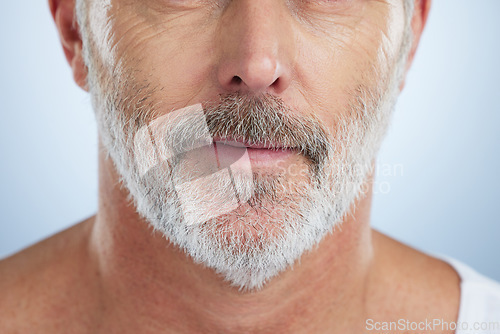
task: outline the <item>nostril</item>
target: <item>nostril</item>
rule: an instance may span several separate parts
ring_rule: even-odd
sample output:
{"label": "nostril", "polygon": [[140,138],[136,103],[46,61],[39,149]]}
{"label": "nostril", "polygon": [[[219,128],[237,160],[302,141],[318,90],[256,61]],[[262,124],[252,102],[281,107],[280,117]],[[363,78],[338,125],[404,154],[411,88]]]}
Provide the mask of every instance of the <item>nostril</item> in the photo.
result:
{"label": "nostril", "polygon": [[240,77],[236,76],[234,76],[231,81],[231,84],[238,85],[240,85],[242,81],[242,79]]}
{"label": "nostril", "polygon": [[272,86],[277,87],[279,86],[281,81],[279,76],[271,85]]}

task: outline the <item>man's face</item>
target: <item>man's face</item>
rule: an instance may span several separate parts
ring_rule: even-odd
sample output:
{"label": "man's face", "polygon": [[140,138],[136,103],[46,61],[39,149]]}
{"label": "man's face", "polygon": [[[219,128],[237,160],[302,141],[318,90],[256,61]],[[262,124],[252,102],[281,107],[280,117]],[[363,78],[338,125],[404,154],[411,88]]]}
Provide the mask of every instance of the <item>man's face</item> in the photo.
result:
{"label": "man's face", "polygon": [[130,192],[140,214],[196,260],[213,268],[236,286],[249,289],[258,287],[291,264],[341,221],[360,191],[385,131],[404,69],[408,43],[403,2],[399,0],[172,0],[80,0],[78,5],[90,88],[103,142]]}

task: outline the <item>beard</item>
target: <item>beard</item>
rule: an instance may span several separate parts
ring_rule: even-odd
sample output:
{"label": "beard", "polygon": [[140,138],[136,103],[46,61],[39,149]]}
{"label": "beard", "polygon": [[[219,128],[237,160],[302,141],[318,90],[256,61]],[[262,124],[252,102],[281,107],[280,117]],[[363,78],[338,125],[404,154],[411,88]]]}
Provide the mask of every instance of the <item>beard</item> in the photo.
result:
{"label": "beard", "polygon": [[[292,110],[278,97],[271,95],[252,97],[238,93],[221,95],[219,101],[210,101],[167,112],[159,107],[158,92],[164,91],[161,87],[135,82],[132,70],[123,69],[119,76],[106,76],[104,68],[94,55],[95,49],[83,31],[85,61],[88,68],[88,82],[102,142],[129,194],[129,199],[143,218],[170,242],[180,248],[196,262],[211,268],[232,285],[242,290],[260,289],[271,279],[291,266],[307,251],[317,244],[340,224],[357,199],[364,195],[362,190],[387,127],[395,103],[408,49],[402,50],[400,60],[375,88],[358,85],[349,91],[350,101],[348,110],[339,111],[336,125],[329,128],[311,113],[307,116]],[[259,168],[253,165],[246,149],[225,141],[265,146],[269,150],[290,150],[297,159],[295,166],[301,173],[291,173],[289,168]]]}

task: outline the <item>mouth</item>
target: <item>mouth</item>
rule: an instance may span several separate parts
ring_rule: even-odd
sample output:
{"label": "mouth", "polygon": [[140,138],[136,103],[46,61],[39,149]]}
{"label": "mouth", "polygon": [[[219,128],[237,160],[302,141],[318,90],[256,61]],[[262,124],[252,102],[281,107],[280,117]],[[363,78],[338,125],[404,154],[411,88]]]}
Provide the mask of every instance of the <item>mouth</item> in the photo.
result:
{"label": "mouth", "polygon": [[284,161],[297,152],[297,149],[292,147],[288,147],[279,143],[266,142],[262,143],[255,143],[247,141],[230,138],[214,137],[213,142],[216,149],[217,155],[220,160],[227,160],[222,157],[229,154],[234,162],[234,156],[247,156],[253,167],[259,166],[266,167],[276,166],[276,163]]}

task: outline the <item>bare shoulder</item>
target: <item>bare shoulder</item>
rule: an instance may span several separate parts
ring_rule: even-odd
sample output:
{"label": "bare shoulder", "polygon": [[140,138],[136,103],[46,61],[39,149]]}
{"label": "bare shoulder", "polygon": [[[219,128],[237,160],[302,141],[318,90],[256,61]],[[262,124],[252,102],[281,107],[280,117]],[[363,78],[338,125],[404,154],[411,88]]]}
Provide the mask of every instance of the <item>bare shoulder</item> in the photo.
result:
{"label": "bare shoulder", "polygon": [[457,320],[460,303],[460,278],[455,269],[445,262],[414,249],[378,232],[374,231],[375,262],[377,267],[376,272],[378,284],[385,287],[376,297],[381,305],[389,305],[385,308],[383,307],[378,308],[377,313],[381,318],[390,318],[396,314],[398,319],[406,319],[416,321],[421,321],[437,319],[443,319],[450,322]]}
{"label": "bare shoulder", "polygon": [[85,292],[88,288],[89,267],[87,244],[94,218],[90,218],[15,254],[5,259],[0,262],[0,327],[0,332],[8,334],[32,332],[35,327],[37,333],[57,333],[64,331],[64,322],[68,319],[76,319],[82,307],[86,302]]}

